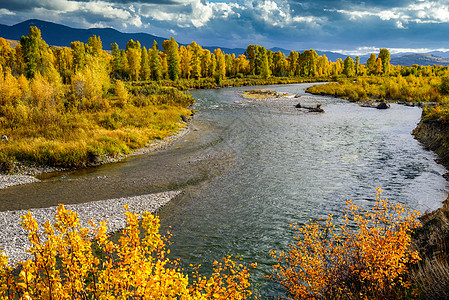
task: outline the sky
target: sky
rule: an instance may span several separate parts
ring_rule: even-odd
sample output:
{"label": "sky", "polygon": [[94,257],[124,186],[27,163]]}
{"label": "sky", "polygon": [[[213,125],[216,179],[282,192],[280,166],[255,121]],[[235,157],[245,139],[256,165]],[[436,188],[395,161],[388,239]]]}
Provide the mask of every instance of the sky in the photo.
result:
{"label": "sky", "polygon": [[364,54],[378,51],[379,48],[388,48],[392,53],[401,52],[427,52],[435,50],[447,51],[449,47],[449,0],[424,1],[420,0],[368,0],[364,1],[346,0],[278,0],[239,0],[235,1],[215,0],[23,0],[0,0],[0,24],[12,25],[30,19],[40,19],[78,28],[111,27],[123,32],[143,32],[167,38],[174,37],[179,43],[188,43],[194,41],[203,46],[212,46],[232,48],[245,48],[250,44],[258,44],[267,48],[278,47],[291,50],[299,50],[310,49],[336,51],[346,54]]}

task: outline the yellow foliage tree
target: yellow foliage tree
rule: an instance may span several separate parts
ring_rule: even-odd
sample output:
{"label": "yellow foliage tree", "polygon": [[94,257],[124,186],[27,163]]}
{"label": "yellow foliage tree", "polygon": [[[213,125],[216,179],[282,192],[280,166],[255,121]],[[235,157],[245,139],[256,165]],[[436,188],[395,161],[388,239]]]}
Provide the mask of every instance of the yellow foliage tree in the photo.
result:
{"label": "yellow foliage tree", "polygon": [[299,232],[295,238],[296,242],[290,245],[288,251],[279,253],[272,251],[272,256],[276,258],[278,262],[274,267],[275,274],[271,277],[276,279],[294,299],[396,299],[410,291],[410,282],[405,278],[408,265],[415,263],[419,260],[418,252],[411,249],[411,239],[410,232],[421,225],[417,219],[418,213],[409,211],[401,204],[393,204],[380,198],[382,192],[379,187],[375,205],[369,210],[363,211],[349,200],[342,225],[336,226],[331,215],[323,222],[310,222],[304,226],[292,225]]}
{"label": "yellow foliage tree", "polygon": [[[91,221],[92,230],[81,227],[77,213],[66,209],[60,204],[55,215],[56,221],[53,225],[48,220],[43,226],[43,234],[30,212],[22,217],[22,227],[28,231],[28,237],[32,246],[28,251],[33,258],[20,263],[21,272],[16,279],[5,255],[0,255],[0,299],[125,299],[247,299],[252,293],[249,287],[249,269],[237,264],[229,258],[225,258],[222,263],[216,262],[213,274],[210,278],[203,277],[195,273],[197,280],[189,286],[189,278],[181,272],[176,261],[168,260],[164,239],[159,232],[159,219],[150,213],[144,213],[140,222],[138,215],[126,211],[127,225],[117,243],[112,242],[106,234],[107,229],[105,221],[95,224]],[[140,225],[145,231],[144,238],[140,236]]]}

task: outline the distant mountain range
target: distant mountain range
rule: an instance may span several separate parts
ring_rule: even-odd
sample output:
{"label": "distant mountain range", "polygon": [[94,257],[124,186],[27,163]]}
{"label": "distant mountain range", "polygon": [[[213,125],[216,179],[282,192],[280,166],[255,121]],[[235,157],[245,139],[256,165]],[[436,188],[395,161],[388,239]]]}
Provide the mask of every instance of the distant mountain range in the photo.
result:
{"label": "distant mountain range", "polygon": [[414,54],[407,54],[399,56],[392,56],[390,62],[393,65],[413,66],[413,64],[426,66],[429,65],[441,65],[445,66],[449,65],[449,58],[445,57],[437,56],[429,53],[423,54],[412,53]]}
{"label": "distant mountain range", "polygon": [[[110,45],[114,42],[118,44],[121,49],[125,49],[127,42],[131,39],[138,41],[147,48],[151,48],[155,39],[161,49],[162,42],[168,38],[161,37],[145,33],[123,33],[111,28],[102,28],[80,29],[70,27],[50,22],[35,19],[31,19],[11,26],[0,24],[0,37],[11,40],[20,40],[21,36],[27,35],[29,31],[29,26],[37,26],[41,31],[42,37],[49,45],[69,47],[72,41],[80,41],[86,43],[92,35],[100,36],[105,50],[110,50]],[[449,65],[449,52],[434,51],[429,53],[423,54],[410,53],[391,55],[391,64],[398,65],[410,66],[414,64],[425,65]],[[242,48],[231,48],[212,46],[202,46],[202,47],[211,51],[217,48],[228,54],[233,53],[237,56],[244,53],[246,49]],[[315,50],[320,55],[325,54],[328,59],[335,62],[339,58],[343,60],[348,56],[337,52]],[[269,50],[276,52],[280,51],[288,56],[291,50],[276,47]],[[365,55],[360,56],[360,63],[365,63],[368,57]]]}

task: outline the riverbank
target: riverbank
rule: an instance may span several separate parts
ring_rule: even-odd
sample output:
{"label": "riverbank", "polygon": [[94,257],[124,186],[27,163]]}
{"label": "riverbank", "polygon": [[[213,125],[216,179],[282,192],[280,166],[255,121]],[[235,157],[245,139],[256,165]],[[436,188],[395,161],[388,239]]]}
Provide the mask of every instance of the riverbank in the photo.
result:
{"label": "riverbank", "polygon": [[[8,174],[0,173],[0,190],[11,186],[20,185],[38,182],[41,180],[35,177],[43,174],[56,172],[68,171],[74,169],[64,168],[59,168],[27,162],[14,162],[14,174]],[[167,149],[175,142],[190,132],[189,124],[175,133],[161,140],[153,140],[144,147],[136,149],[136,150],[128,154],[123,154],[115,156],[105,155],[100,156],[87,165],[86,167],[93,167],[105,164],[119,162],[129,157],[141,155],[152,152]]]}
{"label": "riverbank", "polygon": [[[93,219],[97,222],[107,220],[108,234],[116,232],[126,226],[126,219],[124,205],[129,205],[128,211],[138,214],[141,214],[147,211],[153,213],[182,193],[181,191],[169,191],[161,193],[150,194],[132,197],[128,197],[90,202],[81,204],[65,205],[66,209],[75,211],[80,219],[80,227],[91,228],[88,221]],[[54,217],[57,207],[53,207],[0,212],[0,248],[4,254],[8,256],[10,265],[15,266],[18,261],[23,261],[31,258],[26,251],[31,245],[28,240],[27,233],[20,225],[20,217],[26,214],[30,211],[40,227],[46,221],[55,222]]]}

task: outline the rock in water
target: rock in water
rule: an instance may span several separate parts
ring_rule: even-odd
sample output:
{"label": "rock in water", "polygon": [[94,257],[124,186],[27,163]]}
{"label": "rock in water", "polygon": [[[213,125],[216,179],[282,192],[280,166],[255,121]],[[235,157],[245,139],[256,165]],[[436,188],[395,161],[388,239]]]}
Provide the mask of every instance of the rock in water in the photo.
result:
{"label": "rock in water", "polygon": [[388,104],[384,102],[380,102],[376,107],[378,109],[388,109],[390,107],[389,104]]}

